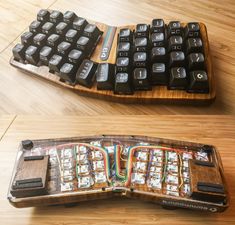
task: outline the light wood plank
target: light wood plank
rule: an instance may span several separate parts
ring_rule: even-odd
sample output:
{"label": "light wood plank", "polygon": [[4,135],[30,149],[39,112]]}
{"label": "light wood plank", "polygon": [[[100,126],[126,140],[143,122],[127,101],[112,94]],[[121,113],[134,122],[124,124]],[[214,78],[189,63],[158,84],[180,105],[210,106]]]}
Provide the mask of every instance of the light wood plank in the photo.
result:
{"label": "light wood plank", "polygon": [[[234,74],[235,68],[234,60],[235,54],[235,29],[234,25],[235,21],[235,2],[231,0],[225,0],[222,5],[220,0],[212,1],[195,0],[189,3],[186,0],[174,1],[169,0],[164,2],[159,0],[151,1],[147,0],[143,1],[126,1],[116,0],[112,1],[104,0],[100,1],[92,0],[88,2],[84,0],[79,1],[73,0],[69,1],[59,0],[54,4],[50,6],[50,9],[67,10],[73,10],[80,16],[97,21],[114,25],[134,24],[143,22],[150,23],[153,18],[164,18],[168,23],[170,20],[193,21],[201,21],[207,25],[215,76],[217,96],[216,101],[211,105],[207,107],[167,105],[147,105],[135,104],[127,105],[78,96],[77,94],[65,89],[27,75],[9,66],[9,59],[11,55],[11,50],[15,43],[19,41],[17,38],[26,28],[35,16],[37,11],[34,7],[20,1],[14,1],[14,7],[11,7],[11,1],[7,0],[6,4],[0,6],[0,8],[9,8],[11,12],[20,15],[24,14],[23,24],[17,32],[9,36],[9,40],[17,39],[1,54],[0,61],[1,68],[0,75],[0,102],[4,102],[0,107],[0,113],[22,114],[26,113],[49,114],[49,115],[56,114],[60,115],[67,114],[80,115],[121,114],[225,114],[235,114],[235,91],[234,87],[235,83],[235,78]],[[34,1],[33,5],[46,7],[44,1]],[[8,28],[7,21],[13,17],[6,17],[4,24],[5,35]],[[17,24],[18,16],[14,24]],[[12,22],[11,27],[15,29]],[[22,6],[26,12],[22,11]],[[9,88],[13,89],[10,93]]]}
{"label": "light wood plank", "polygon": [[[87,116],[80,117],[72,116],[18,116],[0,143],[0,165],[1,187],[0,206],[1,224],[20,224],[24,225],[31,224],[109,224],[183,224],[235,224],[235,218],[234,212],[235,204],[235,176],[234,178],[235,168],[234,162],[235,156],[234,148],[235,142],[235,117],[229,116],[135,116],[95,116],[91,117]],[[6,195],[10,178],[19,141],[23,139],[50,138],[89,135],[95,135],[98,134],[128,134],[145,135],[166,138],[206,143],[214,145],[217,147],[221,155],[230,192],[231,198],[231,206],[227,211],[221,214],[211,214],[194,211],[184,210],[167,211],[162,209],[157,205],[146,202],[122,199],[114,199],[95,202],[84,202],[72,208],[64,208],[64,206],[17,209],[13,208],[6,200]]]}

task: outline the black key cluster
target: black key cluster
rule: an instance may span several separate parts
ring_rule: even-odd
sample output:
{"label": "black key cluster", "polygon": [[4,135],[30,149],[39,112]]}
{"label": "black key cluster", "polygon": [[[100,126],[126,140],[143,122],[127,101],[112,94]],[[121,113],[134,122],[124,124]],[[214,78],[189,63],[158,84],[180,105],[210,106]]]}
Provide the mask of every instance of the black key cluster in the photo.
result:
{"label": "black key cluster", "polygon": [[89,60],[88,60],[97,45],[102,33],[96,25],[88,23],[86,19],[77,16],[74,12],[68,11],[64,13],[55,10],[50,12],[47,10],[41,9],[37,15],[37,19],[30,24],[29,31],[24,33],[21,37],[21,44],[17,44],[13,49],[13,53],[14,59],[26,63],[32,64],[36,66],[44,65],[49,67],[50,72],[55,73],[63,80],[71,84],[80,83],[88,87],[92,86],[90,81],[94,79],[96,64]]}
{"label": "black key cluster", "polygon": [[166,25],[162,19],[154,19],[151,25],[143,24],[137,24],[135,30],[132,30],[128,28],[121,29],[119,33],[118,40],[116,64],[116,71],[114,88],[114,92],[120,94],[131,94],[135,91],[142,90],[151,90],[152,86],[157,85],[165,85],[171,90],[183,90],[194,93],[209,93],[209,83],[205,63],[205,59],[203,41],[200,32],[200,27],[199,23],[189,23],[184,26],[178,21],[173,21]]}

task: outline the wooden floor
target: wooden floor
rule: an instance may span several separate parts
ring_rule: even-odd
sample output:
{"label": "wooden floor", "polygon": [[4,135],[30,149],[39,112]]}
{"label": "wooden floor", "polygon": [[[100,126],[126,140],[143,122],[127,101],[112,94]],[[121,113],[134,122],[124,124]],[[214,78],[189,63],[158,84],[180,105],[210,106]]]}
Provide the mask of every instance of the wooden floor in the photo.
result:
{"label": "wooden floor", "polygon": [[[0,74],[0,114],[16,114],[71,115],[91,115],[150,114],[235,114],[235,60],[235,0],[226,0],[222,2],[219,0],[213,0],[209,1],[199,0],[190,1],[185,0],[179,1],[170,0],[164,1],[156,0],[152,1],[148,0],[139,1],[135,0],[130,1],[120,0],[99,0],[81,1],[72,0],[68,1],[62,0],[6,0],[0,2],[0,13],[1,17],[0,28],[0,63],[1,67]],[[217,99],[213,104],[207,107],[190,106],[160,105],[142,105],[138,104],[126,105],[88,98],[79,96],[69,90],[48,83],[44,81],[25,74],[11,67],[8,62],[11,55],[11,49],[19,40],[19,36],[26,30],[30,22],[35,18],[36,14],[40,8],[45,8],[58,9],[62,11],[69,10],[73,10],[79,15],[83,17],[113,25],[120,25],[141,23],[149,23],[154,17],[163,18],[167,22],[171,20],[192,21],[202,21],[207,25],[213,63],[217,86]]]}
{"label": "wooden floor", "polygon": [[[85,116],[17,116],[12,115],[0,117],[1,136],[0,147],[0,175],[1,179],[0,192],[0,224],[8,225],[12,224],[17,225],[40,224],[48,225],[51,224],[71,225],[80,224],[100,224],[104,225],[117,224],[137,224],[141,225],[146,224],[178,224],[182,225],[195,224],[208,224],[219,225],[223,224],[230,225],[235,224],[235,163],[235,153],[234,149],[235,143],[235,117],[229,116],[150,116]],[[98,134],[124,134],[145,135],[166,138],[206,143],[215,145],[221,155],[224,166],[225,173],[230,191],[231,199],[231,205],[229,209],[221,214],[213,214],[188,210],[164,210],[159,206],[152,203],[125,199],[115,199],[99,201],[85,202],[71,208],[67,208],[63,206],[57,206],[33,208],[17,209],[10,205],[6,199],[6,195],[13,167],[18,145],[21,140],[26,139],[65,137],[87,135],[95,135]]]}

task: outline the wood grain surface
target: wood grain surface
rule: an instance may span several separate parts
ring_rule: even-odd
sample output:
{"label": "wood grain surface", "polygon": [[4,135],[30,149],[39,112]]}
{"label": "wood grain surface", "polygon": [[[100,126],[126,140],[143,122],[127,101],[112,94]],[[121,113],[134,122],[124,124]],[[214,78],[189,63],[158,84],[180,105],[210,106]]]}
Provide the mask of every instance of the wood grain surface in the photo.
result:
{"label": "wood grain surface", "polygon": [[[23,225],[34,224],[67,224],[71,225],[76,224],[149,224],[211,224],[224,224],[231,225],[235,223],[235,184],[235,163],[234,165],[235,155],[234,149],[235,141],[235,117],[231,116],[173,116],[96,116],[17,116],[12,123],[6,119],[5,124],[9,123],[10,126],[0,142],[0,174],[1,180],[0,193],[0,224],[10,225],[11,224]],[[24,139],[29,139],[52,138],[77,136],[96,135],[102,134],[122,134],[145,135],[164,138],[175,139],[211,144],[216,146],[221,156],[230,193],[231,199],[231,204],[229,209],[221,214],[210,214],[196,211],[186,210],[164,210],[160,206],[150,203],[136,200],[120,199],[112,199],[99,201],[85,202],[70,208],[62,206],[17,209],[12,207],[8,202],[6,198],[9,183],[19,142]]]}
{"label": "wood grain surface", "polygon": [[[235,2],[232,0],[225,0],[222,5],[220,0],[216,0],[210,1],[196,0],[190,3],[186,0],[176,1],[169,0],[165,1],[156,0],[152,1],[147,0],[141,1],[134,0],[128,1],[116,0],[112,1],[104,0],[99,1],[93,0],[88,2],[84,0],[79,1],[73,0],[68,1],[62,0],[49,1],[11,0],[0,1],[0,12],[3,16],[0,25],[1,30],[0,39],[0,103],[0,113],[15,114],[34,114],[32,113],[52,115],[54,114],[61,115],[65,114],[82,115],[95,115],[146,114],[235,114],[235,104],[234,100],[235,94],[235,75],[234,77],[235,65],[234,59],[235,53],[235,29],[234,25],[235,19]],[[41,8],[57,9],[62,11],[69,10],[73,10],[80,16],[93,20],[117,26],[129,24],[146,23],[150,23],[153,18],[163,18],[167,23],[171,20],[189,21],[200,21],[206,24],[210,43],[213,67],[216,81],[217,99],[212,105],[205,107],[164,104],[154,104],[150,105],[132,104],[127,105],[78,96],[77,94],[63,88],[25,74],[13,68],[9,64],[9,59],[11,56],[11,49],[19,41],[19,37],[27,28],[29,24],[35,17],[37,12]]]}

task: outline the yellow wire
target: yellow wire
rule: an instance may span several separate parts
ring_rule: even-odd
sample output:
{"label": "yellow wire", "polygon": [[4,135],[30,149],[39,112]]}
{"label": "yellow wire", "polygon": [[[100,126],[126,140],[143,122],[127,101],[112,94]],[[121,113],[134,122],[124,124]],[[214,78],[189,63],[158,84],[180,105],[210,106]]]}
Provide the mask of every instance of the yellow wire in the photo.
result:
{"label": "yellow wire", "polygon": [[183,164],[182,163],[182,159],[180,154],[178,154],[180,162],[180,178],[181,182],[179,186],[179,190],[183,184],[182,172],[182,168]]}

